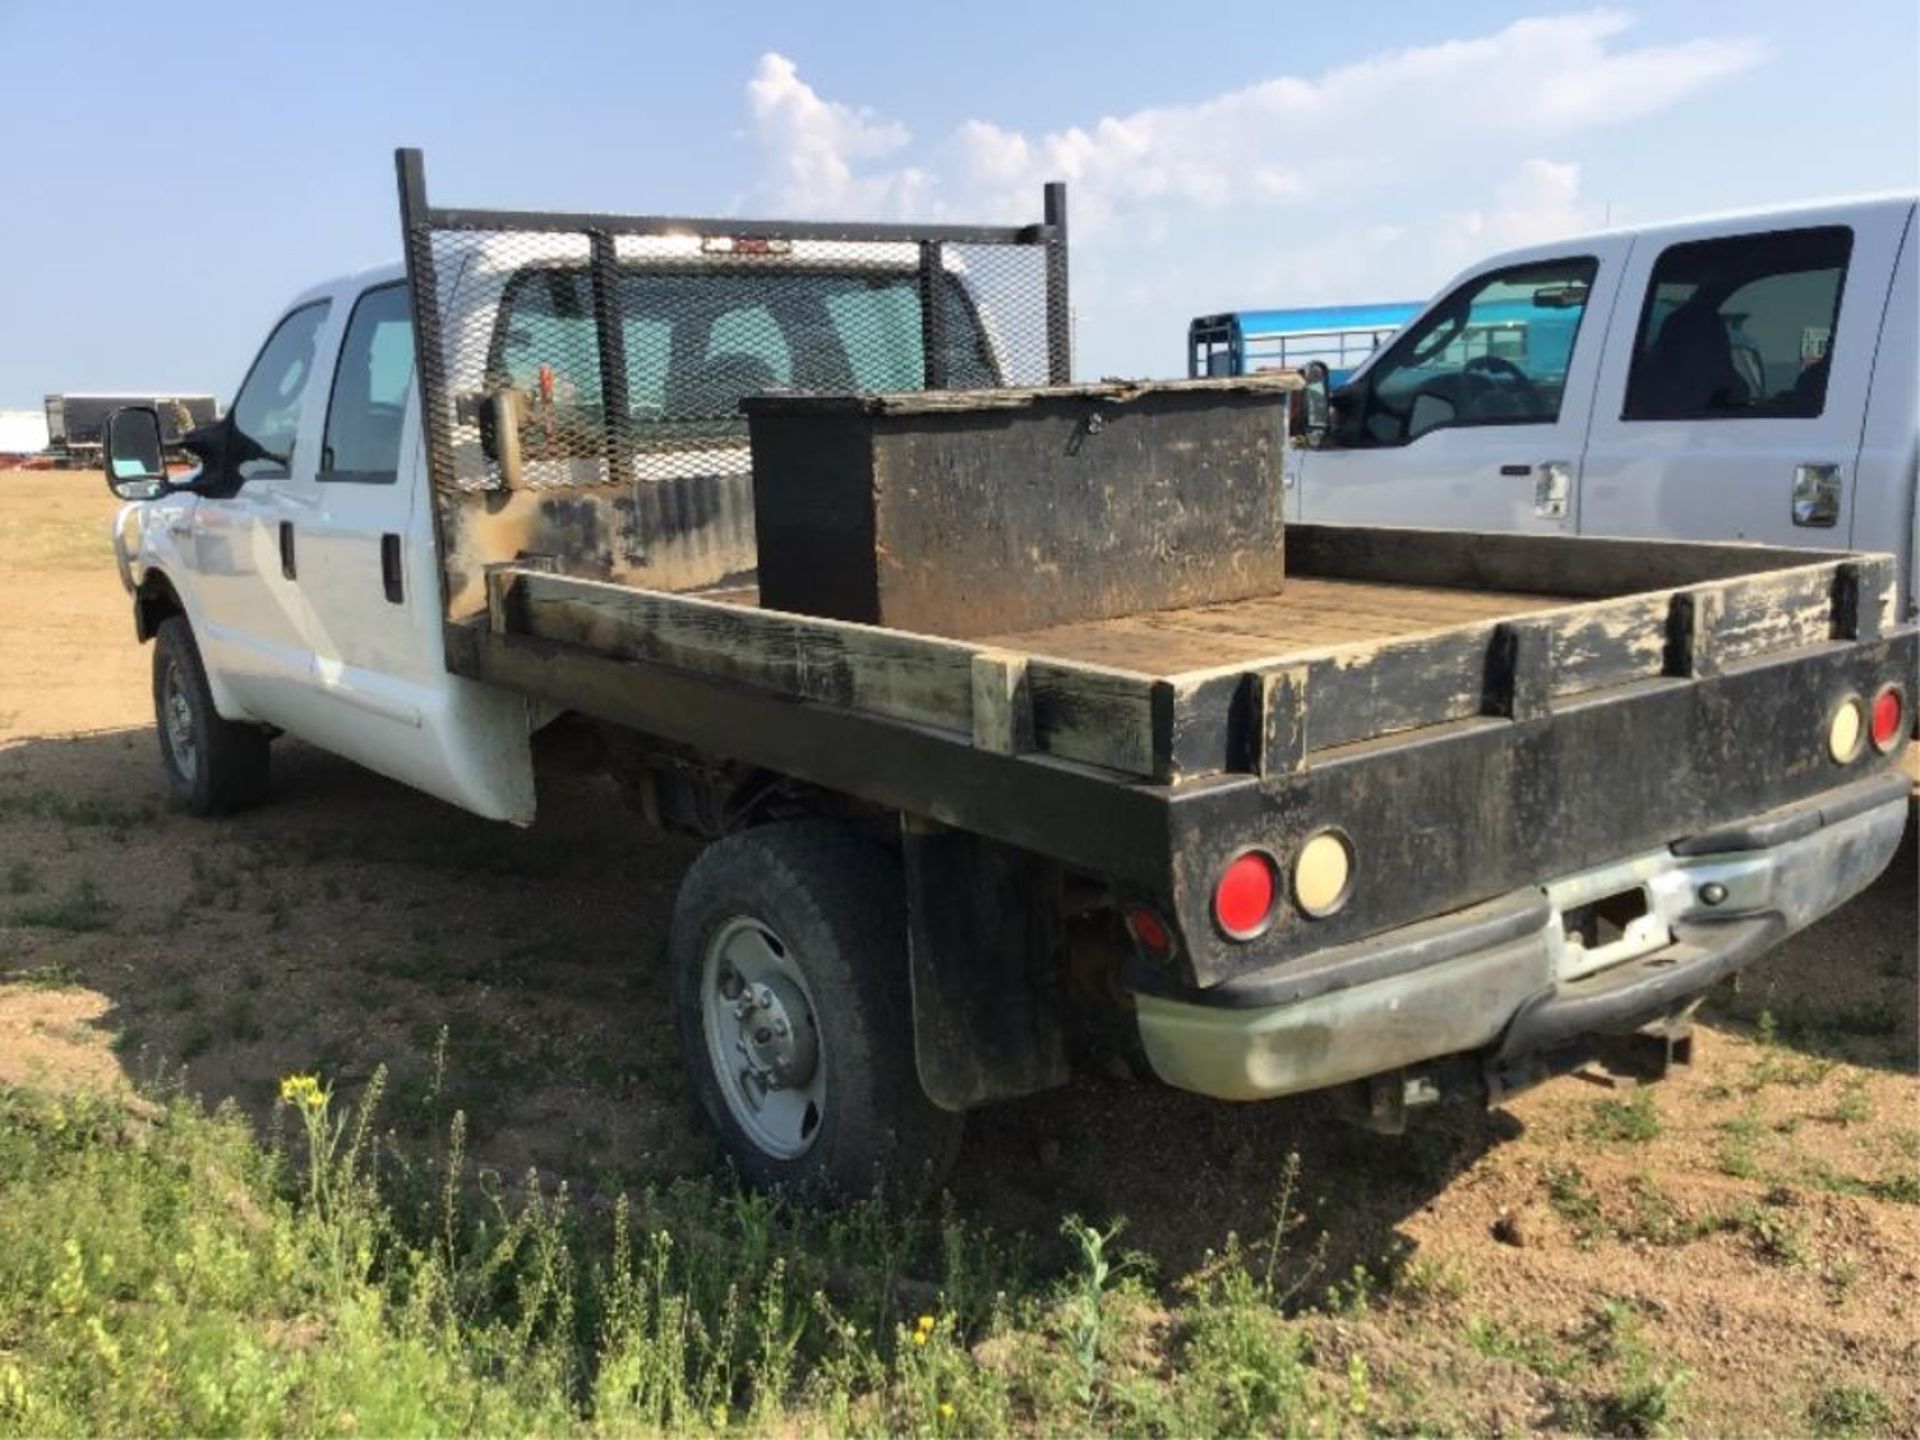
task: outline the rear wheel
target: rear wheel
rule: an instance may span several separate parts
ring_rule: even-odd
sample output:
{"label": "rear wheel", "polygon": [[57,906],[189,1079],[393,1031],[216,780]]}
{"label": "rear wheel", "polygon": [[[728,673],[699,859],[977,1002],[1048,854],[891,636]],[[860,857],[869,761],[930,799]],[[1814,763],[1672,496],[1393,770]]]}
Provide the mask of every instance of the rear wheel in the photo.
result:
{"label": "rear wheel", "polygon": [[269,793],[270,739],[262,728],[222,719],[214,706],[200,655],[187,618],[175,615],[160,623],[153,654],[153,693],[162,766],[172,793],[198,815],[210,815],[235,811],[263,803]]}
{"label": "rear wheel", "polygon": [[942,1180],[957,1151],[964,1117],[936,1108],[921,1089],[915,1067],[903,883],[897,858],[843,826],[810,821],[764,827],[716,842],[694,863],[676,901],[671,937],[677,1027],[693,1088],[744,1180],[759,1187],[825,1188],[844,1194],[862,1194],[878,1185],[911,1190]]}

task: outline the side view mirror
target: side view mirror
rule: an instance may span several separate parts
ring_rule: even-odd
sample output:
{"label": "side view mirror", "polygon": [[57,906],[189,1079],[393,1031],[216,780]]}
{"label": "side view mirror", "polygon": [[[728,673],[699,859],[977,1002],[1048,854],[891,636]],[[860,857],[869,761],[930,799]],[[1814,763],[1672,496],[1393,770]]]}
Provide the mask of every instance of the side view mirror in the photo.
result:
{"label": "side view mirror", "polygon": [[1331,425],[1328,366],[1316,359],[1302,367],[1303,388],[1296,393],[1292,416],[1294,437],[1309,448],[1321,445]]}
{"label": "side view mirror", "polygon": [[156,409],[150,406],[127,406],[110,412],[104,430],[103,455],[106,481],[111,491],[119,498],[129,500],[152,499],[165,492],[167,484],[161,423]]}

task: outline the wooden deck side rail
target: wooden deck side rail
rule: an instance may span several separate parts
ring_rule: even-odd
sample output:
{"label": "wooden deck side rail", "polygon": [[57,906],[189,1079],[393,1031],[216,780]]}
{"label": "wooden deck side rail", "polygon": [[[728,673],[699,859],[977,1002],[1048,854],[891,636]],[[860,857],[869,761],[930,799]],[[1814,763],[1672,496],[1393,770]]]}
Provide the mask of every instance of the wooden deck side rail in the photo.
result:
{"label": "wooden deck side rail", "polygon": [[[1258,662],[1160,677],[977,644],[576,578],[524,567],[500,567],[489,574],[489,624],[493,630],[583,647],[605,656],[662,665],[960,736],[979,749],[1006,756],[1046,756],[1167,786],[1227,772],[1278,780],[1299,773],[1317,753],[1387,735],[1481,717],[1526,721],[1573,697],[1622,684],[1706,677],[1756,656],[1881,633],[1891,622],[1893,560],[1885,555],[1800,563],[1492,621],[1475,621],[1379,642],[1338,644]],[[1779,557],[1741,547],[1697,547],[1738,553],[1762,565]]]}

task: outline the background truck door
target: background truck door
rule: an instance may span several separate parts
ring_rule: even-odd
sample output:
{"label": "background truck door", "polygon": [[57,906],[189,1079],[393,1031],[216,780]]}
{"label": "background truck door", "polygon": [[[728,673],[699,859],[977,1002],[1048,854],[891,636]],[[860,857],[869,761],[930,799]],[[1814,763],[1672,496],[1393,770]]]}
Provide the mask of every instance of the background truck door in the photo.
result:
{"label": "background truck door", "polygon": [[1604,239],[1569,253],[1546,249],[1462,280],[1396,337],[1340,393],[1345,401],[1327,446],[1305,454],[1298,463],[1299,514],[1304,520],[1546,532],[1573,530],[1578,469],[1605,327],[1627,241]]}
{"label": "background truck door", "polygon": [[1680,228],[1640,240],[1629,262],[1599,387],[1583,472],[1580,529],[1589,534],[1750,540],[1778,544],[1845,547],[1849,543],[1863,422],[1896,258],[1911,212],[1910,200],[1838,207],[1828,216],[1797,217],[1790,229],[1770,228],[1766,217]]}
{"label": "background truck door", "polygon": [[454,677],[444,669],[440,590],[413,396],[414,349],[407,286],[397,281],[340,296],[350,313],[328,383],[314,510],[303,537],[302,580],[318,707],[300,731],[303,737],[387,776],[492,818],[531,820],[533,808],[526,702]]}
{"label": "background truck door", "polygon": [[[269,336],[236,396],[231,413],[230,472],[216,494],[201,494],[181,521],[191,533],[176,537],[193,562],[190,614],[205,661],[253,718],[298,732],[312,707],[311,654],[298,582],[305,528],[313,513],[315,492],[310,383],[330,305],[321,299],[292,309]],[[233,466],[231,453],[257,452]]]}

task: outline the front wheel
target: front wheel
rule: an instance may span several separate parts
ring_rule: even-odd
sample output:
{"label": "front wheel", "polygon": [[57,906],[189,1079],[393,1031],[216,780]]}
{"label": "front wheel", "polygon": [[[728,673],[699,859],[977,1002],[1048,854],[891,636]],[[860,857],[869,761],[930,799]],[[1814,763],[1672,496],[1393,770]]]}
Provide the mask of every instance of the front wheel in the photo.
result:
{"label": "front wheel", "polygon": [[964,1117],[936,1108],[921,1089],[915,1065],[903,879],[897,858],[842,825],[812,821],[770,826],[723,839],[707,849],[688,873],[676,901],[670,940],[677,1028],[693,1089],[745,1182],[761,1187],[824,1188],[850,1196],[876,1187],[913,1190],[943,1179],[957,1152]]}
{"label": "front wheel", "polygon": [[202,660],[188,620],[176,615],[163,621],[157,631],[153,656],[153,694],[162,766],[172,793],[195,813],[204,816],[240,810],[263,803],[269,791],[270,741],[266,730],[222,718],[214,707]]}

